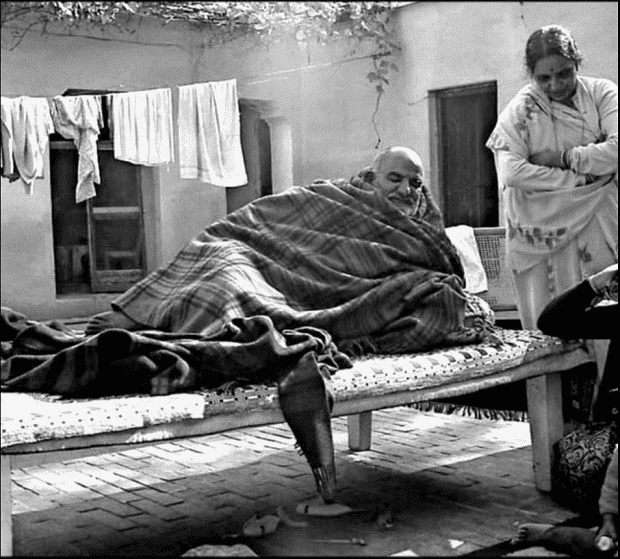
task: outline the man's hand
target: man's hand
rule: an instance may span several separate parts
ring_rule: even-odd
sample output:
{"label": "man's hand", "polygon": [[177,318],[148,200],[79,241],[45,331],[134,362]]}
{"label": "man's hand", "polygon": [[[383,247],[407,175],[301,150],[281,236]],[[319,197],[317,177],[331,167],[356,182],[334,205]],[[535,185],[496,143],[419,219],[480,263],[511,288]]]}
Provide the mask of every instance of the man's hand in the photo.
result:
{"label": "man's hand", "polygon": [[562,168],[564,167],[562,159],[562,152],[549,149],[539,152],[534,154],[529,157],[529,162],[536,165],[551,167]]}
{"label": "man's hand", "polygon": [[589,279],[593,289],[599,293],[603,293],[606,288],[610,283],[614,275],[617,275],[618,269],[618,264],[616,263],[605,268],[599,272],[589,277]]}

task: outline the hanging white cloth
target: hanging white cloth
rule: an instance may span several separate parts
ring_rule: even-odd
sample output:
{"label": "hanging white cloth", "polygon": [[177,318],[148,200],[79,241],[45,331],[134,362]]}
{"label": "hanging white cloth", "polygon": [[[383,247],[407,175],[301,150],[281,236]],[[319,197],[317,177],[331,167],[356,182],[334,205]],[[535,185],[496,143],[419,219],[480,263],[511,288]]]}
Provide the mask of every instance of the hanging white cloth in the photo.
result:
{"label": "hanging white cloth", "polygon": [[15,172],[13,149],[13,99],[5,97],[1,97],[0,102],[0,116],[2,139],[1,151],[2,153],[2,176],[7,177],[11,177]]}
{"label": "hanging white cloth", "polygon": [[47,99],[22,96],[17,98],[2,97],[0,114],[2,125],[3,176],[9,176],[17,172],[25,185],[28,193],[33,194],[33,185],[35,178],[42,178],[44,170],[44,157],[49,140],[49,136],[54,130]]}
{"label": "hanging white cloth", "polygon": [[241,145],[240,124],[236,79],[225,81],[179,86],[178,126],[179,132],[179,154],[181,178],[198,179],[215,186],[226,187],[242,186],[248,182]]}
{"label": "hanging white cloth", "polygon": [[76,187],[76,204],[96,196],[94,184],[101,183],[97,149],[97,141],[101,127],[103,123],[101,97],[92,95],[82,95],[80,96],[57,96],[50,100],[50,106],[55,130],[65,138],[73,140],[78,151],[78,179]]}
{"label": "hanging white cloth", "polygon": [[171,92],[169,88],[116,94],[111,94],[113,122],[114,158],[140,165],[152,166],[166,164],[174,161],[174,146],[172,122],[172,107]]}

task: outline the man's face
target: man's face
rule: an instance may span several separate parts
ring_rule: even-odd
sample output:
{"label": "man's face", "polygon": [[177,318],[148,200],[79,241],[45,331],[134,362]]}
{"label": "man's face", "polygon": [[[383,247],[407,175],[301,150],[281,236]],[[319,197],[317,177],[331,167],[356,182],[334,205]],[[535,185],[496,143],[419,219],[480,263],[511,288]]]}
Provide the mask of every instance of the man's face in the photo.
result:
{"label": "man's face", "polygon": [[416,153],[395,152],[387,155],[379,167],[375,171],[375,177],[374,186],[394,204],[405,213],[410,213],[414,208],[419,198],[418,190],[422,187],[423,168],[420,160]]}

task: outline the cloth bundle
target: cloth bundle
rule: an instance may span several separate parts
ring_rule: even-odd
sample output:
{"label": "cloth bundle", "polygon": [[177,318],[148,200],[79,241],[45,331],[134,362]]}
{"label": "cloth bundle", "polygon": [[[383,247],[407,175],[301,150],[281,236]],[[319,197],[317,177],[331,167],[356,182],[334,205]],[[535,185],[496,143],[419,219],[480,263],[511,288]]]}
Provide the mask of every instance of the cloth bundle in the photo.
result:
{"label": "cloth bundle", "polygon": [[457,250],[463,264],[466,282],[467,291],[474,294],[480,293],[488,290],[488,286],[486,274],[481,259],[475,237],[473,228],[465,225],[459,225],[446,228],[446,233]]}

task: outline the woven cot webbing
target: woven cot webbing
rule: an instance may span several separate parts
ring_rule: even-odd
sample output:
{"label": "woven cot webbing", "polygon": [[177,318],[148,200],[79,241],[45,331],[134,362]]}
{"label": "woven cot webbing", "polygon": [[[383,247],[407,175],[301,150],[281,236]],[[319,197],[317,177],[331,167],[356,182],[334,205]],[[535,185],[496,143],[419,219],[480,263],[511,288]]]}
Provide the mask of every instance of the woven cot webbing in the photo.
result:
{"label": "woven cot webbing", "polygon": [[488,292],[481,295],[491,306],[494,310],[511,309],[516,309],[516,305],[509,273],[505,265],[506,252],[505,247],[505,228],[490,228],[474,229],[475,238],[483,265],[487,276]]}

